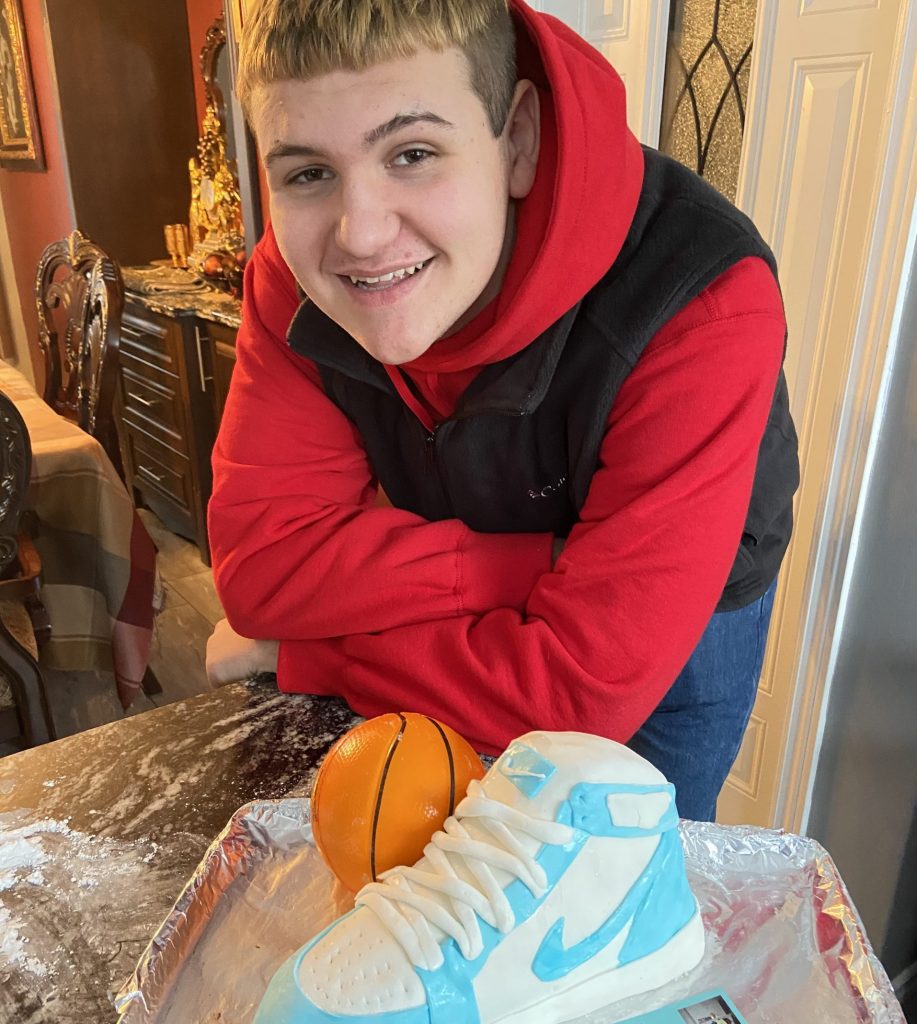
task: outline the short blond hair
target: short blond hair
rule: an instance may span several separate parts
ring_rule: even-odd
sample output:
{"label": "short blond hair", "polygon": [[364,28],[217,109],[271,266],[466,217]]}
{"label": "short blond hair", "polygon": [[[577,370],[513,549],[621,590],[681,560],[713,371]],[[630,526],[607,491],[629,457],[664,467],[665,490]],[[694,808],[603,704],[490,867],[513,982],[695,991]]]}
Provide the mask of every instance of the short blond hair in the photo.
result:
{"label": "short blond hair", "polygon": [[242,37],[236,91],[251,124],[251,97],[258,86],[286,80],[305,80],[340,69],[360,71],[384,62],[413,56],[421,47],[439,51],[455,46],[464,52],[469,65],[471,87],[482,101],[495,137],[502,132],[511,104],[516,82],[515,36],[507,0],[255,0]]}

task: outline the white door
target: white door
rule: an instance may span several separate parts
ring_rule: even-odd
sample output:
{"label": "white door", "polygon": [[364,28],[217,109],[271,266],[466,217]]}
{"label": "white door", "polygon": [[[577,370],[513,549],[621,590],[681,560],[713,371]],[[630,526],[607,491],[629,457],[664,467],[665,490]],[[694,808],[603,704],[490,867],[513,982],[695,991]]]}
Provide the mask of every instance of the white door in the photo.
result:
{"label": "white door", "polygon": [[658,143],[663,91],[669,8],[668,0],[537,0],[529,5],[535,9],[553,15],[566,23],[603,53],[623,78],[627,90],[628,124],[643,143],[654,146]]}
{"label": "white door", "polygon": [[[917,11],[912,3],[887,0],[758,0],[749,103],[738,199],[777,254],[790,328],[786,370],[799,435],[803,482],[797,499],[795,536],[781,576],[760,692],[743,748],[719,804],[719,819],[804,829],[823,704],[833,664],[837,618],[843,613],[843,582],[887,349],[894,341],[917,182]],[[561,18],[604,53],[626,80],[630,124],[646,144],[657,144],[663,84],[669,0],[542,0],[533,6]]]}
{"label": "white door", "polygon": [[838,617],[843,614],[843,582],[859,495],[863,484],[885,357],[896,333],[917,181],[915,165],[917,102],[917,11],[914,4],[877,0],[760,0],[738,203],[749,213],[777,255],[791,333],[785,368],[800,441],[802,484],[797,498],[795,535],[781,575],[762,683],[745,743],[719,806],[719,819],[804,830],[822,707],[833,664]]}

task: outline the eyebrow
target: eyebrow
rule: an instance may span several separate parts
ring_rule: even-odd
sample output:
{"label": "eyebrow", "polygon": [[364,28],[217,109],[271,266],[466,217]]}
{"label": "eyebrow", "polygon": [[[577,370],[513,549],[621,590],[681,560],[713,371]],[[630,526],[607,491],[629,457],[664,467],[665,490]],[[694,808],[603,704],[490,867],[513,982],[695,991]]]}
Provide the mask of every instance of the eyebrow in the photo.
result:
{"label": "eyebrow", "polygon": [[[451,130],[455,130],[455,125],[431,111],[398,114],[363,135],[363,149],[369,149],[381,140],[405,128],[416,124],[423,123]],[[321,150],[313,146],[281,143],[272,148],[265,156],[265,164],[269,165],[277,160],[293,156],[303,158],[320,158],[326,155]]]}
{"label": "eyebrow", "polygon": [[425,123],[454,130],[456,126],[431,111],[406,114],[398,114],[385,123],[370,131],[364,135],[364,148],[370,148],[382,139],[406,127],[419,123]]}

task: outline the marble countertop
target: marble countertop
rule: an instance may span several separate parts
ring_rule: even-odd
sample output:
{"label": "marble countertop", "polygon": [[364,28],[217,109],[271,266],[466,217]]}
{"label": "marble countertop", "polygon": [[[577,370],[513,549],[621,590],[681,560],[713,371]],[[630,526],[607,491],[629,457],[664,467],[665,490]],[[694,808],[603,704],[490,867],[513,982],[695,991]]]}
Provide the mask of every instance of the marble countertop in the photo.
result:
{"label": "marble countertop", "polygon": [[[158,266],[144,267],[122,267],[122,276],[128,297],[140,302],[150,310],[168,316],[188,316],[192,315],[237,329],[241,322],[241,302],[227,293],[205,284],[190,271],[175,271],[170,268]],[[164,280],[177,281],[184,275],[194,287],[183,291],[179,283],[167,287],[161,283],[154,284],[154,274],[161,274]]]}
{"label": "marble countertop", "polygon": [[307,794],[318,763],[334,739],[359,719],[338,699],[279,694],[272,678],[232,686],[0,759],[0,1022],[104,1024],[117,1019],[112,1000],[209,846],[239,807],[252,800]]}

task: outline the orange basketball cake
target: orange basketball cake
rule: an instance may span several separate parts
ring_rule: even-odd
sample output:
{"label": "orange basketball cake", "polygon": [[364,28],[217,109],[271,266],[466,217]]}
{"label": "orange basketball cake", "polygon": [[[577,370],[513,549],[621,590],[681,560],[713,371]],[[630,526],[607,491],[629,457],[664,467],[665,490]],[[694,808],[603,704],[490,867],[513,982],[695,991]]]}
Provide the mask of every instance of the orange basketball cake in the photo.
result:
{"label": "orange basketball cake", "polygon": [[425,715],[407,712],[380,716],[361,723],[339,739],[326,756],[317,774],[312,793],[313,836],[320,853],[340,881],[354,892],[395,866],[418,861],[433,833],[440,829],[466,791],[470,780],[482,778],[484,769],[473,748],[451,728]]}
{"label": "orange basketball cake", "polygon": [[[279,966],[259,1006],[254,1024],[558,1024],[666,983],[694,967],[704,954],[704,932],[699,910],[687,880],[673,787],[654,766],[626,747],[605,738],[578,733],[531,732],[514,741],[480,781],[472,777],[466,794],[412,866],[399,866],[359,889],[355,910],[337,920]],[[369,757],[355,741],[352,756],[333,751],[332,765],[317,784],[318,832],[337,802],[334,761],[355,758],[366,772],[392,769],[400,754],[390,754],[392,732],[409,735],[412,716],[389,716],[397,721],[388,727],[389,745]],[[363,833],[385,815],[385,787],[374,774],[376,797],[353,804],[353,793],[339,795]]]}

